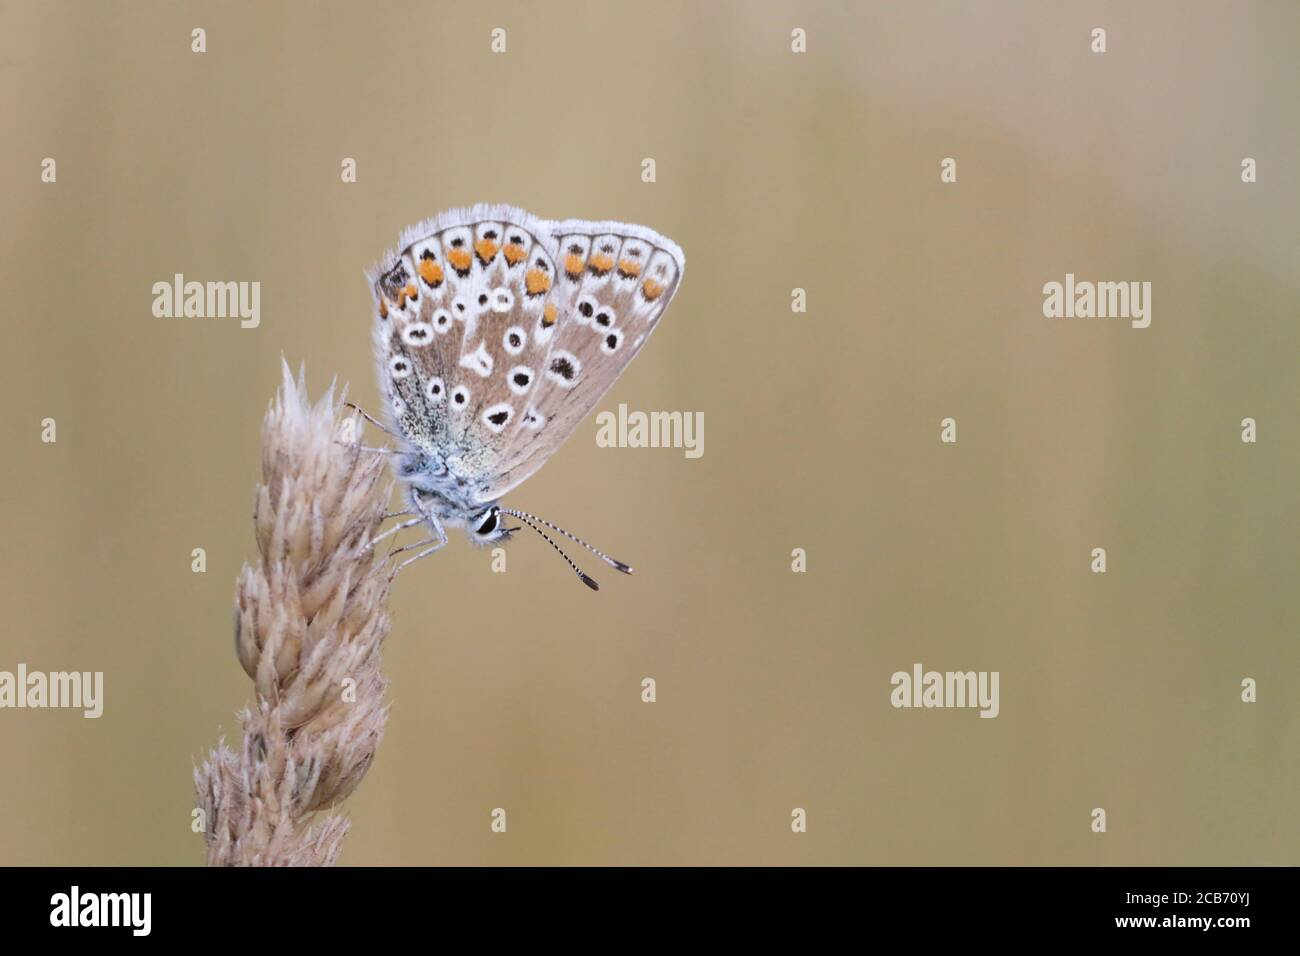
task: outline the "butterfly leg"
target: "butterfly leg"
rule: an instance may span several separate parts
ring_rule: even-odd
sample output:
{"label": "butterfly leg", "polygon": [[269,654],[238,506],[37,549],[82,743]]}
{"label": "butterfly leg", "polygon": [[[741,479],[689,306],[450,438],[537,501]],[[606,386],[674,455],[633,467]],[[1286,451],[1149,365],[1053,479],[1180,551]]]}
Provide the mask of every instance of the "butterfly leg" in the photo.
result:
{"label": "butterfly leg", "polygon": [[446,544],[446,539],[435,544],[423,551],[397,565],[391,573],[390,580],[394,579],[403,568],[437,551]]}
{"label": "butterfly leg", "polygon": [[[428,545],[440,547],[441,543],[434,538],[429,538],[422,541],[390,550],[374,564],[371,574],[376,574],[389,569],[390,561],[396,556],[405,552]],[[390,580],[395,573],[390,571]]]}
{"label": "butterfly leg", "polygon": [[391,455],[402,454],[401,450],[371,447],[343,441],[340,440],[336,443],[363,452],[385,455]]}
{"label": "butterfly leg", "polygon": [[422,523],[427,519],[421,516],[397,524],[372,538],[367,548],[372,548],[382,540],[403,530]]}
{"label": "butterfly leg", "polygon": [[353,409],[359,413],[364,419],[386,434],[396,439],[401,440],[401,436],[395,434],[385,426],[370,415],[367,412],[354,402],[344,402],[345,406]]}
{"label": "butterfly leg", "polygon": [[427,521],[434,533],[434,537],[409,545],[388,552],[381,563],[381,567],[387,564],[390,559],[399,554],[420,548],[426,548],[418,554],[398,564],[390,573],[390,581],[395,578],[402,568],[435,552],[447,544],[448,540],[441,522],[436,515],[426,514],[417,521]]}

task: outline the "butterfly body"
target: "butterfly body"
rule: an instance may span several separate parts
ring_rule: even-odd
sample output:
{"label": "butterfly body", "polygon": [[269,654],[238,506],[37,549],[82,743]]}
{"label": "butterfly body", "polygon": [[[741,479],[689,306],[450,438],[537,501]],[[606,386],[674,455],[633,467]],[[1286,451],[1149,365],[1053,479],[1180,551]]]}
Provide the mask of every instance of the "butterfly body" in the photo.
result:
{"label": "butterfly body", "polygon": [[[508,537],[498,500],[538,470],[568,438],[643,346],[679,285],[685,259],[676,244],[646,227],[613,222],[546,221],[514,207],[479,205],[468,209],[450,210],[405,231],[397,253],[390,254],[370,276],[376,303],[374,345],[387,421],[401,442],[395,473],[406,484],[411,511],[433,532],[431,552],[446,543],[445,526],[464,526],[474,543],[485,544]],[[627,566],[601,555],[622,571]]]}
{"label": "butterfly body", "polygon": [[[470,526],[480,520],[497,502],[482,503],[476,499],[474,490],[465,477],[453,473],[445,463],[422,452],[409,452],[399,457],[397,474],[407,485],[409,503],[412,509],[436,519],[444,527]],[[471,540],[482,543],[477,536],[471,535]]]}

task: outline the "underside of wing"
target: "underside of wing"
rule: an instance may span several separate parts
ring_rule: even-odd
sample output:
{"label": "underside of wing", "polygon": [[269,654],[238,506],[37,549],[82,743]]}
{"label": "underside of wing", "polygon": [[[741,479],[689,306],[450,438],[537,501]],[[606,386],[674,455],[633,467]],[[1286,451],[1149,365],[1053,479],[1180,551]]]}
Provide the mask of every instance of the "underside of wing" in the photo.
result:
{"label": "underside of wing", "polygon": [[417,448],[444,458],[454,473],[480,481],[495,471],[494,463],[508,430],[523,418],[523,399],[533,387],[546,347],[531,332],[539,325],[555,273],[550,238],[543,223],[520,209],[481,204],[469,209],[449,211],[405,231],[399,252],[389,256],[372,277],[378,305],[374,339],[381,386],[386,390],[392,421]]}
{"label": "underside of wing", "polygon": [[678,245],[646,227],[615,222],[545,221],[514,207],[482,204],[468,209],[450,210],[405,231],[400,244],[369,276],[377,300],[373,342],[389,419],[413,446],[443,461],[477,501],[491,502],[529,477],[561,446],[615,381],[652,332],[680,283],[685,260]]}
{"label": "underside of wing", "polygon": [[482,502],[497,499],[536,472],[580,424],[648,339],[679,285],[684,267],[684,257],[678,245],[646,227],[620,223],[571,220],[545,224],[556,251],[556,278],[542,311],[552,321],[545,331],[546,355],[539,361],[540,379],[525,411],[529,425],[508,431],[495,459],[495,474],[477,495]]}

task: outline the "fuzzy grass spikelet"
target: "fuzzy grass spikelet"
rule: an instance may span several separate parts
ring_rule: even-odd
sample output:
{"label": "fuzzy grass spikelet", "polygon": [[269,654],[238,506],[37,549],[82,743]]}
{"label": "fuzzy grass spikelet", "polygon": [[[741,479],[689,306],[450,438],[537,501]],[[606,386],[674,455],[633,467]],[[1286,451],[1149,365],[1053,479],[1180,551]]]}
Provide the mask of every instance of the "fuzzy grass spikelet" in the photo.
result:
{"label": "fuzzy grass spikelet", "polygon": [[285,365],[282,385],[263,422],[262,473],[256,491],[253,525],[260,559],[243,567],[236,587],[235,648],[240,663],[254,683],[255,703],[240,714],[243,743],[237,751],[220,742],[193,775],[204,816],[208,865],[333,865],[349,825],[345,816],[324,813],[354,792],[373,760],[387,721],[386,680],[380,670],[380,647],[389,631],[389,575],[376,572],[375,552],[369,545],[385,515],[390,492],[384,456],[361,449],[352,436],[360,431],[333,387],[314,405],[309,402],[302,373],[296,381]]}

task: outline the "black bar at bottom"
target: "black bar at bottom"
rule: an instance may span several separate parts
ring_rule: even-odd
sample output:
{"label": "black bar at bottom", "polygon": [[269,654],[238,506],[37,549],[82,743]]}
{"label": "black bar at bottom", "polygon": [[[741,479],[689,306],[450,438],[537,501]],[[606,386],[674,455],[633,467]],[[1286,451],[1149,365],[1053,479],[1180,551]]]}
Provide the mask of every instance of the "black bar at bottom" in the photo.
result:
{"label": "black bar at bottom", "polygon": [[592,936],[614,946],[619,938],[657,940],[662,946],[712,936],[732,940],[757,934],[770,943],[775,935],[797,940],[849,933],[865,942],[901,933],[923,946],[948,938],[982,942],[1041,938],[1043,934],[1183,943],[1200,937],[1220,944],[1277,935],[1293,925],[1295,870],[1276,868],[1073,868],[567,869],[339,868],[331,870],[251,870],[62,868],[0,869],[0,914],[8,938],[77,934],[83,943],[112,937],[207,943],[240,938],[247,944],[376,942],[376,931],[415,939],[493,943],[515,933],[533,945]]}

